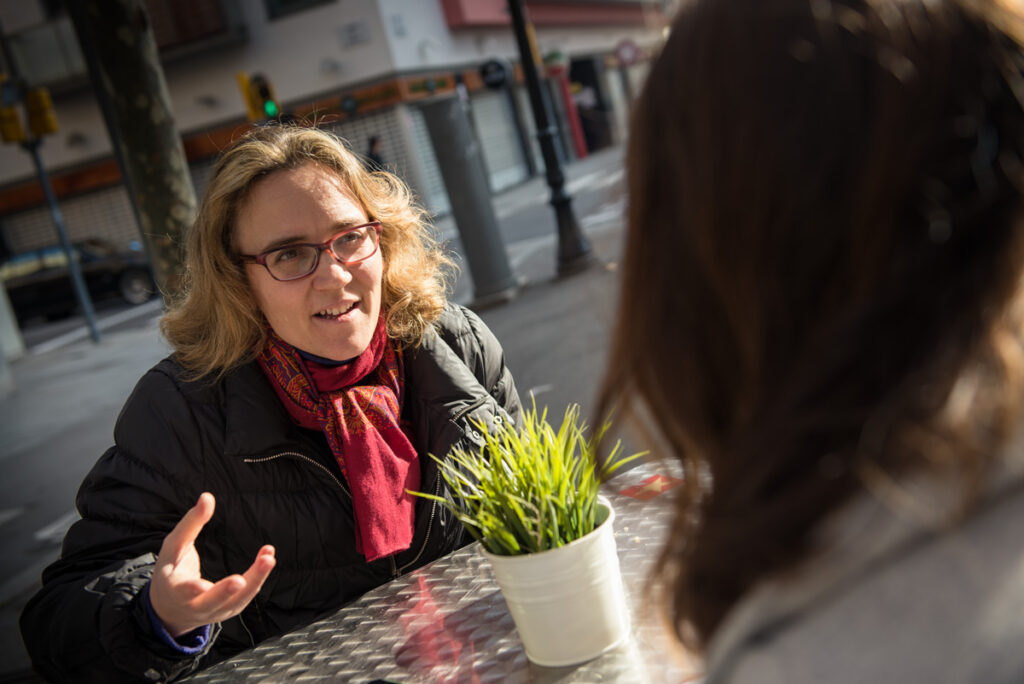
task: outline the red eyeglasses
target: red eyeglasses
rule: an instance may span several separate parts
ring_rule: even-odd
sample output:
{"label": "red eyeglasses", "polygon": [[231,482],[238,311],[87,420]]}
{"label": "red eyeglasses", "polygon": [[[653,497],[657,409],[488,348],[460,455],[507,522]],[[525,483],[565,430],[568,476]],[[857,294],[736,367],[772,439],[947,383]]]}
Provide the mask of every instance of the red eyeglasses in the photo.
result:
{"label": "red eyeglasses", "polygon": [[278,281],[288,281],[303,278],[316,271],[322,251],[329,250],[336,261],[344,265],[356,264],[373,256],[378,248],[382,224],[378,221],[373,221],[366,224],[348,228],[320,244],[310,243],[295,244],[269,250],[257,255],[238,255],[242,263],[257,263],[265,267],[271,276]]}

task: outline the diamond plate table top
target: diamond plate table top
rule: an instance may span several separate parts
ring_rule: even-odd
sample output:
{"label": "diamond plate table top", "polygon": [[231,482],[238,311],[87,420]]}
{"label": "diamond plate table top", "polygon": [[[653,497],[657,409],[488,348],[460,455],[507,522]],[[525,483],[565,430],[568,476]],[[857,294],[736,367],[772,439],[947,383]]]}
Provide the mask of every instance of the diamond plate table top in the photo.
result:
{"label": "diamond plate table top", "polygon": [[643,593],[671,520],[671,496],[665,493],[680,482],[677,467],[666,463],[646,463],[618,475],[603,487],[616,512],[614,535],[631,617],[631,639],[597,658],[574,667],[546,668],[528,662],[509,611],[477,542],[374,590],[330,615],[303,628],[272,639],[191,676],[190,682],[285,682],[318,681],[421,683],[454,682],[603,682],[642,683],[695,681],[695,670],[670,634],[660,610]]}

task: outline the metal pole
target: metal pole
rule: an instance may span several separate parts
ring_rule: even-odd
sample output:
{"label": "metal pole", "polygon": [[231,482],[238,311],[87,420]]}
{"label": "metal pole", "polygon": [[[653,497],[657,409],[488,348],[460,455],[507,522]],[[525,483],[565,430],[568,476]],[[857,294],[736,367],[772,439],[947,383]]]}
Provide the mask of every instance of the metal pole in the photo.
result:
{"label": "metal pole", "polygon": [[631,107],[635,100],[635,97],[627,66],[621,63],[618,68],[619,75],[624,89],[628,105]]}
{"label": "metal pole", "polygon": [[[62,215],[57,204],[55,196],[38,149],[42,141],[36,138],[21,143],[22,147],[28,152],[32,158],[57,231],[60,242],[66,256],[75,294],[82,308],[90,334],[94,342],[98,343],[101,339],[92,304],[74,250],[66,233]],[[1,24],[0,26],[0,46],[12,80],[18,84],[19,98],[23,95],[24,86],[19,69],[10,51]]]}
{"label": "metal pole", "polygon": [[591,246],[582,231],[572,209],[570,196],[564,189],[565,179],[554,145],[555,128],[551,124],[542,98],[537,67],[539,60],[534,40],[533,26],[529,23],[521,0],[508,0],[508,4],[535,120],[538,140],[545,163],[547,182],[551,190],[550,203],[555,210],[558,228],[557,270],[559,276],[566,276],[585,270],[594,262]]}
{"label": "metal pole", "polygon": [[505,93],[506,98],[513,120],[521,150],[528,171],[528,175],[531,179],[537,174],[537,170],[527,131],[515,93],[515,80],[512,74],[511,68],[509,68],[509,75],[502,89]]}
{"label": "metal pole", "polygon": [[22,147],[29,152],[36,167],[38,177],[48,204],[60,241],[68,260],[68,266],[76,296],[82,308],[91,337],[97,344],[101,339],[93,307],[73,248],[66,232],[62,214],[60,210],[47,173],[43,165],[38,149],[41,142],[37,139],[22,142]]}

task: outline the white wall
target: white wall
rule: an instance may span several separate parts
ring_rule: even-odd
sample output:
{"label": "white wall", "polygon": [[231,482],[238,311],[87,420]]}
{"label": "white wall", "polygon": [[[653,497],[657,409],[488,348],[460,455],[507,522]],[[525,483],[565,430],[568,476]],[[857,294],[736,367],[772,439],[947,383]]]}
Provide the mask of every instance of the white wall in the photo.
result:
{"label": "white wall", "polygon": [[[448,31],[439,0],[337,0],[272,21],[267,19],[263,0],[239,0],[250,38],[245,44],[168,65],[165,71],[178,128],[184,135],[245,118],[245,106],[235,80],[236,71],[261,72],[271,81],[278,99],[287,107],[290,103],[338,94],[349,86],[409,70],[474,65],[494,56],[518,57],[511,28],[464,31],[453,35]],[[54,98],[61,131],[47,138],[41,150],[46,167],[55,171],[110,155],[111,148],[102,117],[89,90],[76,95]],[[643,46],[655,39],[655,33],[641,28],[538,28],[538,41],[542,54],[557,48],[572,55],[607,50],[627,36]],[[14,145],[0,145],[0,184],[35,177],[28,155]],[[0,0],[0,19],[9,33],[8,19],[23,26],[42,17],[34,0]],[[356,45],[346,44],[346,37],[355,35],[366,41]]]}
{"label": "white wall", "polygon": [[[235,79],[236,71],[261,72],[272,82],[277,98],[284,104],[334,94],[347,85],[388,75],[395,72],[374,0],[338,0],[269,22],[262,0],[240,0],[250,39],[245,44],[168,65],[165,72],[178,129],[185,134],[245,117],[245,105]],[[72,96],[54,98],[61,131],[47,138],[41,149],[45,165],[54,170],[110,155],[111,147],[100,112],[90,91]],[[0,150],[0,184],[35,175],[29,157],[15,145],[1,145]],[[367,39],[365,43],[348,46],[343,37],[354,33]],[[0,0],[0,7],[23,0]]]}
{"label": "white wall", "polygon": [[[374,0],[338,0],[268,22],[262,0],[242,0],[245,21],[250,33],[248,42],[238,49],[203,56],[192,63],[170,65],[167,69],[168,80],[182,131],[201,128],[220,119],[245,116],[244,103],[235,81],[236,71],[261,72],[273,83],[276,96],[285,105],[314,95],[334,93],[346,85],[390,73],[393,69]],[[212,110],[200,101],[210,95],[222,100],[221,105]],[[367,42],[346,46],[344,35],[359,34]]]}
{"label": "white wall", "polygon": [[[392,57],[398,70],[414,70],[435,67],[472,65],[497,56],[518,60],[518,52],[512,27],[464,30],[453,34],[448,29],[439,0],[379,0],[378,4],[382,23],[387,27],[386,36],[390,43]],[[536,27],[538,46],[542,55],[557,49],[571,55],[609,51],[622,39],[629,38],[641,45],[651,44],[659,35],[653,30],[640,27]]]}

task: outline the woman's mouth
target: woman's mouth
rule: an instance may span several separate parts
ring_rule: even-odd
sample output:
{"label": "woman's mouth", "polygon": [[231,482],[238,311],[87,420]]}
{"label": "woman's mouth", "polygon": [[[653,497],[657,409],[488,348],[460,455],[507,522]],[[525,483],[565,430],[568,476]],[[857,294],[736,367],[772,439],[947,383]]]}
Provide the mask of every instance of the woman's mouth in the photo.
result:
{"label": "woman's mouth", "polygon": [[322,310],[314,315],[315,317],[328,320],[336,320],[342,318],[357,308],[359,302],[355,302],[346,308],[327,308]]}

